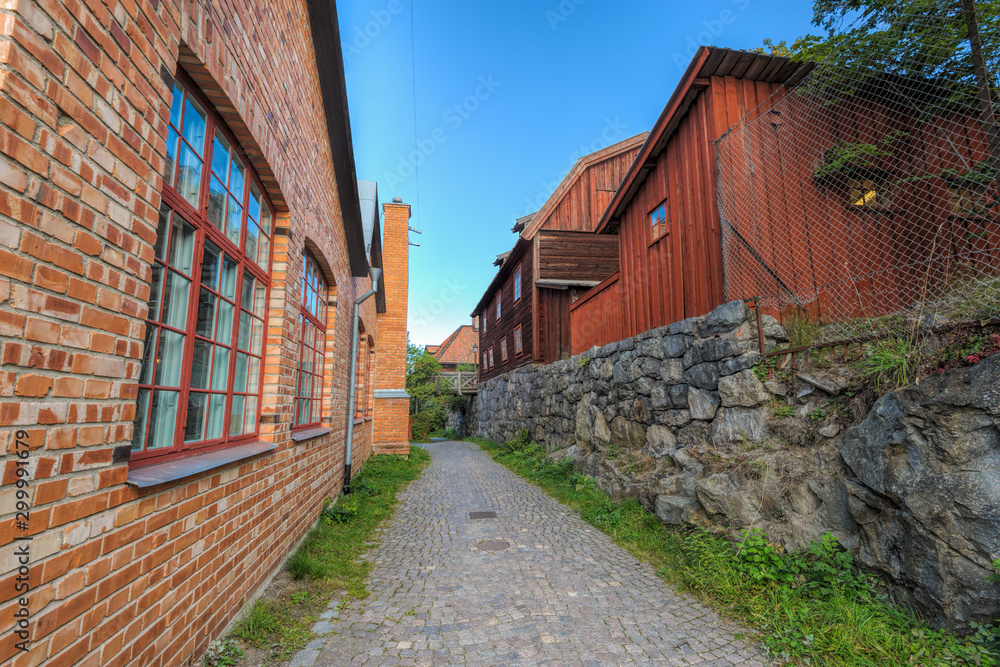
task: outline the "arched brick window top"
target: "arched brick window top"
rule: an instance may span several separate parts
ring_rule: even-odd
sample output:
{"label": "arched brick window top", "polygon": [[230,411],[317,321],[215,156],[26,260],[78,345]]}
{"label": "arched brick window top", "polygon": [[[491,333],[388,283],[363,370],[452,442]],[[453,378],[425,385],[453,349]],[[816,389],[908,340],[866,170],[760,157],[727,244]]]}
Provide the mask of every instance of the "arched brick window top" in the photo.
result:
{"label": "arched brick window top", "polygon": [[167,155],[154,256],[144,350],[132,442],[132,464],[141,465],[254,440],[258,436],[265,329],[270,282],[271,232],[274,209],[244,153],[216,111],[182,72],[174,86],[167,141]]}

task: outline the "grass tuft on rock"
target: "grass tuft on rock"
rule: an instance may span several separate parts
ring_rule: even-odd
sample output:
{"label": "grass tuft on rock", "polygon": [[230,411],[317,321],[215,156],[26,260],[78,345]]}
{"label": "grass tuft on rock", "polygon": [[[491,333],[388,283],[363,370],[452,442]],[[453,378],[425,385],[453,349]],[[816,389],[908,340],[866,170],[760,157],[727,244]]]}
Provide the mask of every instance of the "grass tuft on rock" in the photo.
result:
{"label": "grass tuft on rock", "polygon": [[580,513],[582,519],[600,529],[637,558],[654,566],[667,582],[700,598],[709,606],[759,632],[759,636],[746,639],[762,642],[773,657],[789,665],[873,667],[952,666],[996,667],[1000,662],[1000,650],[995,629],[982,626],[967,638],[932,629],[886,601],[872,581],[854,567],[850,557],[830,534],[803,554],[787,554],[760,532],[751,531],[741,546],[698,528],[668,528],[633,499],[613,500],[597,488],[593,479],[575,472],[571,461],[546,462],[544,449],[523,437],[504,445],[478,438],[469,438],[498,461]]}

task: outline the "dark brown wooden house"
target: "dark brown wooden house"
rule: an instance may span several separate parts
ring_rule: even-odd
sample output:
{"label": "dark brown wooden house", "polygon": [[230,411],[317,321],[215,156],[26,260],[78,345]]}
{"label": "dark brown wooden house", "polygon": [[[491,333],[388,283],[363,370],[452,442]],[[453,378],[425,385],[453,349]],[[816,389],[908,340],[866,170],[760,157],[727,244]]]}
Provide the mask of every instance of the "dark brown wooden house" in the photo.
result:
{"label": "dark brown wooden house", "polygon": [[[889,206],[876,180],[888,174],[896,179],[917,164],[940,170],[947,156],[972,165],[986,156],[984,135],[971,118],[939,118],[932,126],[882,102],[877,95],[838,102],[837,108],[805,105],[802,96],[786,93],[813,68],[786,58],[711,47],[700,48],[598,224],[599,233],[618,235],[620,270],[571,305],[572,349],[574,354],[689,317],[703,315],[727,300],[754,298],[780,288],[822,320],[872,314],[876,294],[883,313],[911,302],[918,296],[904,270],[885,271],[908,261],[898,255],[902,247],[921,258],[919,247],[934,244],[940,254],[958,255],[965,238],[986,235],[996,248],[997,234],[953,212],[956,190],[940,179],[919,181],[939,194],[918,193],[901,186]],[[897,131],[907,138],[890,146],[881,162],[868,170],[861,200],[848,189],[826,186],[814,176],[827,151],[838,142],[874,142]],[[767,127],[754,136],[741,136],[727,154],[717,150],[716,140],[749,114],[750,119],[767,114]],[[754,230],[727,249],[724,269],[722,224]],[[718,175],[731,176],[726,222],[720,216]],[[928,228],[947,232],[927,243]]]}
{"label": "dark brown wooden house", "polygon": [[594,233],[600,217],[647,136],[643,133],[579,159],[541,209],[534,214],[518,219],[513,230],[520,234],[513,248],[498,257],[499,270],[472,313],[482,319],[479,334],[480,382],[529,363],[550,363],[570,354],[569,305],[581,294],[618,270],[618,243],[615,235],[599,235]]}

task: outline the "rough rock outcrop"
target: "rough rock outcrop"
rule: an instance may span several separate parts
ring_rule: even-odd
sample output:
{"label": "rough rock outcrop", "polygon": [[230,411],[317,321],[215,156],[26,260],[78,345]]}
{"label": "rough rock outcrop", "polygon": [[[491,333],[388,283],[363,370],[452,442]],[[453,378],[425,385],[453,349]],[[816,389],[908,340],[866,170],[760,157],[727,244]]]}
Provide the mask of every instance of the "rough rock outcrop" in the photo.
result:
{"label": "rough rock outcrop", "polygon": [[855,478],[846,482],[850,514],[859,527],[859,562],[882,573],[895,584],[894,595],[940,625],[960,627],[971,621],[991,622],[1000,616],[1000,586],[984,583],[992,571],[992,561],[1000,557],[1000,354],[972,367],[928,379],[880,398],[864,421],[839,437],[838,449]]}

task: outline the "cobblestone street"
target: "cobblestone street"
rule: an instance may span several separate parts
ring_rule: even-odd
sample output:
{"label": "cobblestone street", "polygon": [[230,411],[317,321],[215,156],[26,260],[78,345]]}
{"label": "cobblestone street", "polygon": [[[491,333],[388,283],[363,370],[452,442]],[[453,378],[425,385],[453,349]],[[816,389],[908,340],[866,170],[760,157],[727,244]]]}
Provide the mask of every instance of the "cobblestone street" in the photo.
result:
{"label": "cobblestone street", "polygon": [[[769,665],[759,650],[733,637],[740,631],[694,600],[674,593],[649,566],[642,564],[552,498],[498,464],[471,442],[443,442],[426,445],[433,462],[401,496],[397,512],[380,534],[380,544],[369,556],[375,565],[369,583],[370,597],[339,612],[331,608],[314,630],[322,635],[292,659],[293,667],[324,667],[336,665],[427,665],[450,664],[487,665]],[[496,518],[472,519],[470,512],[496,512]]]}

